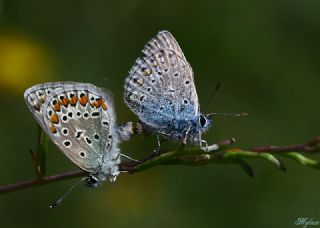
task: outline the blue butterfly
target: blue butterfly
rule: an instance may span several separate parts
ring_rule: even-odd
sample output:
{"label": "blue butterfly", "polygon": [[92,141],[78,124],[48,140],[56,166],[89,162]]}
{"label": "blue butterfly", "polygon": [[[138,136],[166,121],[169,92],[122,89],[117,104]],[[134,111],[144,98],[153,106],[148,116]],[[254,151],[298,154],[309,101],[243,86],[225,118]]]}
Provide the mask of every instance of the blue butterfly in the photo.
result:
{"label": "blue butterfly", "polygon": [[168,138],[181,141],[196,144],[200,146],[204,143],[207,145],[206,141],[201,138],[202,134],[207,131],[212,123],[211,114],[204,114],[200,113],[200,107],[194,81],[194,75],[191,67],[174,37],[167,31],[161,31],[147,43],[142,51],[142,56],[138,58],[130,71],[125,83],[125,102],[129,107],[139,118],[145,131],[162,135]]}

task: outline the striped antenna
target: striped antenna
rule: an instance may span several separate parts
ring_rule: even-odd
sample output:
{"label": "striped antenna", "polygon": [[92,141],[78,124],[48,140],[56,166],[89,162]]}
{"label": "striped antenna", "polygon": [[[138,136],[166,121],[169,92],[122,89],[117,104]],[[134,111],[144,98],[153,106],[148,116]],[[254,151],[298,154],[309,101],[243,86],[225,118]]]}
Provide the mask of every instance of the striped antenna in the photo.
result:
{"label": "striped antenna", "polygon": [[67,191],[58,199],[50,205],[50,208],[55,208],[59,206],[62,202],[68,195],[71,191],[81,183],[87,180],[88,178],[89,177],[85,177],[83,178],[79,181],[78,181]]}
{"label": "striped antenna", "polygon": [[215,113],[211,113],[207,114],[207,116],[211,116],[215,115],[224,116],[241,117],[246,116],[249,114],[247,113],[228,113],[219,112]]}

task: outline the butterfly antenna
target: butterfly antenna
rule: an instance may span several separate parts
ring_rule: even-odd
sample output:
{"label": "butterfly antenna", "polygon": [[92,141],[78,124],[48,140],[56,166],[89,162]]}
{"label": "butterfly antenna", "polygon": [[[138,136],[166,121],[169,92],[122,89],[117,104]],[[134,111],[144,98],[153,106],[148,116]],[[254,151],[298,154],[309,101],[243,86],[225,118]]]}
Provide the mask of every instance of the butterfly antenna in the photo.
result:
{"label": "butterfly antenna", "polygon": [[211,116],[216,115],[225,116],[240,117],[246,116],[249,114],[247,113],[223,113],[219,112],[217,113],[210,113],[206,115]]}
{"label": "butterfly antenna", "polygon": [[221,83],[219,82],[217,82],[216,86],[212,93],[210,95],[206,103],[205,104],[204,109],[206,109],[210,103],[212,99],[216,94],[220,87]]}
{"label": "butterfly antenna", "polygon": [[50,206],[50,208],[55,208],[59,206],[62,202],[69,194],[69,193],[81,183],[87,180],[88,178],[89,177],[85,177],[83,178],[77,182],[67,191],[58,199],[53,203]]}

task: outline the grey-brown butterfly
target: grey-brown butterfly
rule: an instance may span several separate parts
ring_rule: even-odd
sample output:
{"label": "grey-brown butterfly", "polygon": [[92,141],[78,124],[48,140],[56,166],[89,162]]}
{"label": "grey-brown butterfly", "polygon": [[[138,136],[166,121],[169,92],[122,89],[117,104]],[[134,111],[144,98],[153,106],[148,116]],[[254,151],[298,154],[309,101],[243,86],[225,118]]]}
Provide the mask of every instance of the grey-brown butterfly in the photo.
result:
{"label": "grey-brown butterfly", "polygon": [[115,114],[111,94],[91,84],[71,82],[52,82],[43,84],[36,85],[26,90],[24,96],[26,102],[30,110],[42,129],[66,156],[75,164],[80,168],[88,173],[88,177],[84,179],[89,186],[94,187],[98,186],[100,182],[108,179],[113,183],[119,174],[119,166],[121,159],[121,155],[118,147],[120,140],[130,138],[130,128],[125,125],[120,128],[117,127]]}

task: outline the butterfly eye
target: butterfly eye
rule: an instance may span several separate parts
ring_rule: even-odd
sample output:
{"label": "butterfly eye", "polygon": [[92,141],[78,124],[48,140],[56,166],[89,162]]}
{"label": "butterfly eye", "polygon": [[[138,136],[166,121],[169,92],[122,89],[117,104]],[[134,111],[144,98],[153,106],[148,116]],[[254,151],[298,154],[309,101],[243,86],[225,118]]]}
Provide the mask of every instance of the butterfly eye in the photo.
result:
{"label": "butterfly eye", "polygon": [[201,127],[204,127],[207,122],[206,118],[202,115],[201,114],[199,120]]}
{"label": "butterfly eye", "polygon": [[90,175],[87,177],[86,184],[87,185],[91,187],[95,187],[99,185],[99,179],[98,181],[97,177]]}

